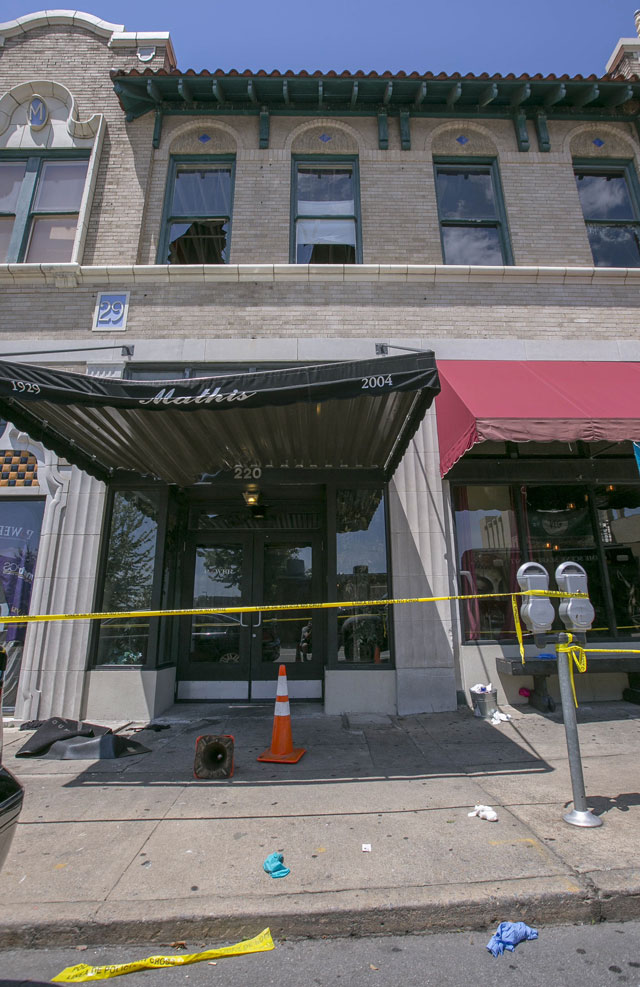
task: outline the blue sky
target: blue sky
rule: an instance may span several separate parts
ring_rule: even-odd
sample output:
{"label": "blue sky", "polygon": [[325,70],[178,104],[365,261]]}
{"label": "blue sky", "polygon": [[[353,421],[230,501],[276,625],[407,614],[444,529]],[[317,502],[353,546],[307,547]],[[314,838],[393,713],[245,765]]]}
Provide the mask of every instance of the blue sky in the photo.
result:
{"label": "blue sky", "polygon": [[[287,0],[225,0],[184,0],[180,3],[157,0],[87,2],[80,8],[109,21],[125,25],[126,30],[170,30],[181,69],[207,69],[330,70],[466,72],[604,74],[605,65],[619,37],[635,37],[634,12],[640,0],[487,0],[326,0],[316,3]],[[33,4],[1,0],[0,19],[5,20],[43,8]]]}

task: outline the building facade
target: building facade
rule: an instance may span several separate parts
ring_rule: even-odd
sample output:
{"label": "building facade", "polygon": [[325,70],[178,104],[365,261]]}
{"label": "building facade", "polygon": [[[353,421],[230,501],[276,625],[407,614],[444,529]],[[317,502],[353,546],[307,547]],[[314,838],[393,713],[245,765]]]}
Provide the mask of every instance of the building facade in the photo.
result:
{"label": "building facade", "polygon": [[[259,700],[274,696],[278,663],[287,663],[291,697],[322,700],[328,713],[450,711],[476,681],[495,683],[501,701],[524,702],[518,691],[534,679],[508,673],[518,652],[510,598],[456,601],[454,595],[514,592],[519,563],[532,558],[552,571],[568,557],[586,566],[596,615],[593,639],[625,650],[640,636],[640,480],[631,442],[640,440],[636,373],[640,356],[640,87],[637,38],[620,40],[601,78],[179,71],[168,33],[132,33],[82,12],[45,11],[0,25],[0,408],[4,418],[0,483],[0,558],[4,613],[120,612],[198,607],[211,613],[192,617],[128,617],[3,627],[13,675],[5,697],[17,717],[147,718],[179,700]],[[628,684],[626,671],[612,667],[579,683],[585,697],[615,699]],[[445,596],[437,603],[387,606],[377,600]],[[349,379],[368,394],[329,396]],[[208,416],[202,409],[232,393],[234,404]],[[277,396],[255,407],[237,401],[266,391]],[[285,394],[305,377],[306,396],[297,404]],[[215,608],[254,607],[239,616]],[[326,610],[303,607],[323,602],[343,604]],[[392,394],[396,373],[408,383]]]}

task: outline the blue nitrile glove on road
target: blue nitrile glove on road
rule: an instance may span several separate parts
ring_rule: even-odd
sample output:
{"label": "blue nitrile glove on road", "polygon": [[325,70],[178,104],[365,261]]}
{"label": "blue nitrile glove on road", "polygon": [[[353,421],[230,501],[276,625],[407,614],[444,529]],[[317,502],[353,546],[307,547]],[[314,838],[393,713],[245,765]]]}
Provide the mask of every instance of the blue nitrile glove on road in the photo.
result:
{"label": "blue nitrile glove on road", "polygon": [[486,948],[496,957],[503,954],[505,949],[512,952],[519,943],[524,940],[533,940],[538,938],[538,930],[528,927],[524,922],[504,922],[499,925],[495,934],[493,935]]}
{"label": "blue nitrile glove on road", "polygon": [[283,865],[283,853],[273,852],[265,860],[263,866],[266,873],[270,874],[272,878],[281,878],[285,877],[290,873],[290,869]]}

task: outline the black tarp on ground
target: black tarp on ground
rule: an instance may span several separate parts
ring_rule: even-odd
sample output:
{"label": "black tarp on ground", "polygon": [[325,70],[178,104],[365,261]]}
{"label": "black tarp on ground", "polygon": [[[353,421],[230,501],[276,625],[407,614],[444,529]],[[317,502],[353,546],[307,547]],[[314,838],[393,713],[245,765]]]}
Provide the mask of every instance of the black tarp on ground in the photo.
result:
{"label": "black tarp on ground", "polygon": [[96,377],[32,365],[0,361],[0,414],[57,453],[87,472],[107,482],[118,470],[187,486],[241,464],[274,469],[321,468],[377,471],[382,479],[389,479],[440,388],[434,355],[427,351],[398,356],[170,381],[140,381]]}
{"label": "black tarp on ground", "polygon": [[110,759],[149,752],[148,748],[130,739],[113,733],[110,728],[88,723],[57,717],[51,717],[43,723],[16,753],[15,757],[47,757],[53,759]]}

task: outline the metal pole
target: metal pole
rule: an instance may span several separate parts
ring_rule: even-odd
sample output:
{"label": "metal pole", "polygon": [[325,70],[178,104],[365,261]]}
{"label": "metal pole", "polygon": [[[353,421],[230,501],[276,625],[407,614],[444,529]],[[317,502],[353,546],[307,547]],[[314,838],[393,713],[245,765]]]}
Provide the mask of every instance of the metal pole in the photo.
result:
{"label": "metal pole", "polygon": [[[572,811],[564,815],[565,822],[580,827],[600,827],[603,823],[602,819],[589,811],[587,805],[578,734],[576,712],[571,685],[569,663],[570,658],[566,652],[558,651],[557,656],[558,672],[569,764],[572,786],[574,807]],[[559,636],[566,639],[564,634]]]}

